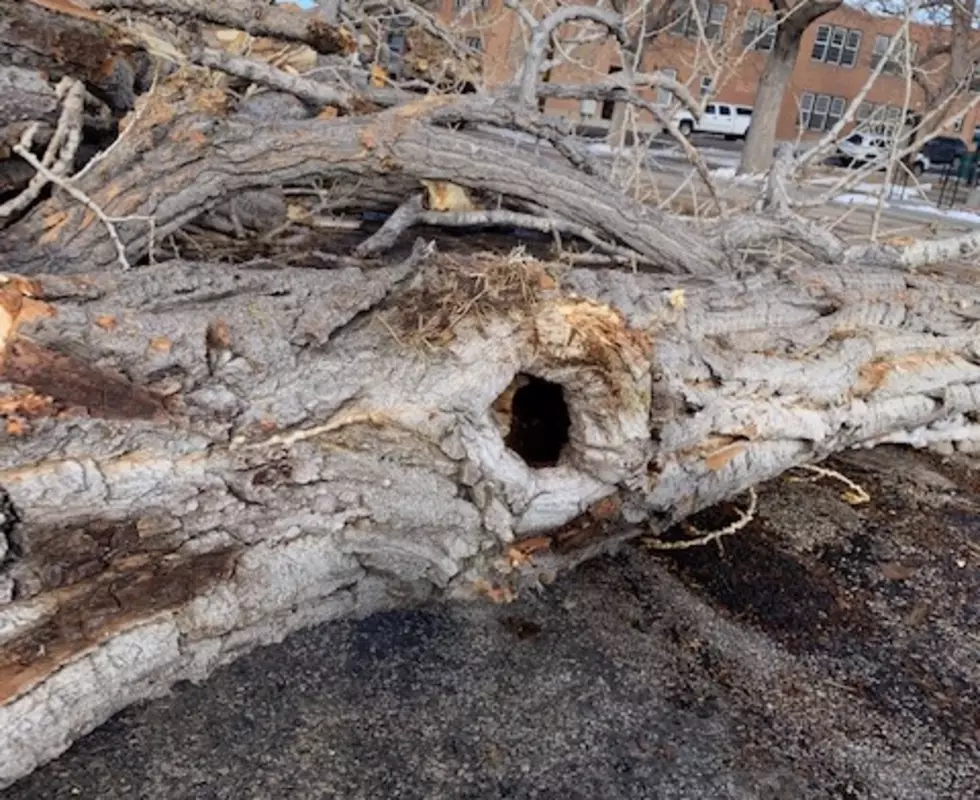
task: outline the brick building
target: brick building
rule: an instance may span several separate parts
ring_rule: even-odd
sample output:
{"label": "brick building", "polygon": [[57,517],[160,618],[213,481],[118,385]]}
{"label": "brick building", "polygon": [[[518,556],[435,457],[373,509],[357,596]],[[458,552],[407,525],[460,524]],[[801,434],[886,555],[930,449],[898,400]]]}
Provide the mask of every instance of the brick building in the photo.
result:
{"label": "brick building", "polygon": [[[811,138],[830,128],[860,91],[901,26],[899,19],[878,16],[844,5],[807,28],[776,127],[778,139]],[[687,84],[696,95],[710,93],[721,102],[753,105],[764,61],[773,44],[771,5],[763,0],[733,0],[729,3],[700,0],[699,7],[706,34],[715,42],[710,49],[703,46],[693,14],[659,33],[644,52],[642,71],[665,71]],[[524,51],[524,35],[516,13],[503,6],[503,0],[439,0],[441,16],[469,29],[468,43],[483,52],[485,76],[489,84],[500,84],[514,76]],[[544,78],[556,83],[596,82],[620,68],[618,52],[610,41],[578,47],[573,63],[563,63]],[[857,120],[897,120],[904,102],[905,80],[897,64],[888,64],[858,110]],[[614,114],[613,104],[549,99],[546,109],[594,127],[607,127]],[[943,30],[916,24],[909,29],[913,51],[926,48]],[[953,133],[970,142],[980,135],[980,109],[972,109]],[[716,86],[712,86],[712,54],[726,65]],[[922,92],[913,84],[910,104],[913,110],[922,111]],[[647,92],[647,99],[662,104],[670,102],[668,93]],[[895,61],[905,58],[903,44],[893,50]],[[639,115],[641,128],[653,122],[649,116]],[[980,92],[980,70],[972,88]]]}

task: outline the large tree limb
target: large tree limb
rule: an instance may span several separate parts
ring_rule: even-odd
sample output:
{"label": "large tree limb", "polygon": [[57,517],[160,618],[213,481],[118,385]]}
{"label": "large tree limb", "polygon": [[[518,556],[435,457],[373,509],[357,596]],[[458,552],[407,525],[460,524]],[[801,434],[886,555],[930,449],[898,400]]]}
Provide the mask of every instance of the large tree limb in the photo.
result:
{"label": "large tree limb", "polygon": [[[450,98],[434,98],[367,118],[315,120],[258,126],[247,119],[217,119],[203,115],[175,116],[167,124],[156,120],[152,131],[137,126],[126,142],[81,181],[78,188],[95,201],[111,219],[136,218],[135,222],[117,227],[131,261],[149,249],[151,230],[143,220],[153,218],[157,236],[164,237],[233,193],[241,190],[296,183],[316,177],[332,180],[352,180],[393,172],[407,179],[446,181],[546,207],[559,217],[587,227],[671,272],[706,273],[725,263],[717,250],[710,248],[697,233],[670,224],[660,212],[624,198],[607,183],[555,162],[541,163],[532,153],[508,147],[477,131],[454,131],[427,125],[421,121],[452,102]],[[116,254],[104,233],[85,223],[85,212],[64,198],[55,198],[18,225],[1,245],[13,270],[34,273],[49,270],[72,272],[109,264]],[[153,160],[141,157],[150,139],[163,142]]]}
{"label": "large tree limb", "polygon": [[336,25],[329,24],[324,17],[314,14],[294,13],[284,6],[252,0],[223,0],[219,3],[202,0],[88,0],[88,5],[97,9],[123,9],[172,17],[196,19],[241,30],[254,36],[268,36],[288,41],[301,42],[326,55],[350,51],[353,46],[353,38]]}
{"label": "large tree limb", "polygon": [[[459,278],[459,262],[434,264],[407,290],[408,264],[369,270],[253,269],[173,262],[127,273],[40,277],[6,283],[3,379],[21,388],[4,397],[6,413],[20,407],[27,420],[0,452],[0,786],[33,769],[126,704],[165,691],[175,680],[200,678],[258,643],[276,641],[303,624],[427,598],[488,593],[499,600],[596,550],[603,542],[663,530],[672,523],[797,465],[852,446],[887,441],[980,443],[980,293],[943,277],[909,277],[877,269],[790,270],[711,286],[666,283],[660,276],[573,269],[555,290],[534,278],[533,266],[503,262],[501,275],[532,269],[497,311],[464,293],[475,315],[458,319],[445,351],[425,352],[398,343],[425,293]],[[508,446],[496,400],[521,372],[561,384],[571,429],[556,467],[532,467]],[[474,274],[490,275],[491,263],[473,261]]]}

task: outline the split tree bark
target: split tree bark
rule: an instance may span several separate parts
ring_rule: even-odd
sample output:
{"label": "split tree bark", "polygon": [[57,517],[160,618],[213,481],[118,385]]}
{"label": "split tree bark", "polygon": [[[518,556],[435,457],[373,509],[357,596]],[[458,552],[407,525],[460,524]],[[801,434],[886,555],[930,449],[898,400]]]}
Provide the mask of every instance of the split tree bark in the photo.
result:
{"label": "split tree bark", "polygon": [[[86,173],[36,206],[0,236],[6,270],[0,290],[0,634],[0,787],[22,777],[127,704],[164,692],[178,679],[199,680],[248,649],[315,622],[429,599],[486,596],[501,602],[619,541],[654,533],[791,468],[850,447],[889,441],[980,447],[980,290],[967,278],[899,269],[975,251],[973,239],[915,249],[847,248],[828,231],[819,236],[783,209],[776,220],[744,215],[706,224],[673,219],[623,197],[582,161],[501,144],[500,132],[537,130],[554,137],[561,127],[502,97],[428,98],[381,111],[366,92],[342,116],[260,124],[242,114],[167,95],[148,98],[128,133]],[[243,192],[309,183],[336,188],[339,208],[383,207],[434,226],[529,216],[566,231],[584,229],[636,269],[572,269],[519,255],[444,256],[421,240],[403,260],[347,260],[331,269],[288,267],[269,260],[237,265],[148,258],[165,237]],[[806,240],[813,262],[779,268],[747,258],[741,248],[770,237]],[[455,186],[498,205],[467,211],[417,208],[423,187],[433,195]]]}

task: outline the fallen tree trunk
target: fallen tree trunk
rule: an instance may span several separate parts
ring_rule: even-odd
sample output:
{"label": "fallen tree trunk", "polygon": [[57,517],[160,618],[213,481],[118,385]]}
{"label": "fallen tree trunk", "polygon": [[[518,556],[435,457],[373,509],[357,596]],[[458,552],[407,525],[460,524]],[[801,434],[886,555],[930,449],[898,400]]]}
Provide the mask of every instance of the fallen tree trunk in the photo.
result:
{"label": "fallen tree trunk", "polygon": [[[464,266],[418,248],[411,259],[395,266],[331,271],[213,266],[175,261],[134,271],[11,282],[2,291],[10,331],[3,371],[8,434],[2,454],[4,561],[0,577],[0,783],[10,784],[128,703],[165,691],[176,679],[200,679],[241,652],[313,622],[432,597],[489,594],[500,601],[619,539],[654,532],[788,469],[854,445],[888,441],[980,443],[980,357],[976,339],[980,296],[941,278],[909,277],[890,271],[800,271],[686,290],[682,306],[661,277],[574,269],[554,282],[536,262],[501,264],[483,256]],[[439,312],[448,303],[475,304],[434,352],[414,341],[416,317],[434,320],[431,336],[446,335]],[[497,268],[499,307],[459,293],[459,275],[485,275]]]}
{"label": "fallen tree trunk", "polygon": [[[605,548],[641,534],[661,535],[675,523],[786,471],[847,448],[887,441],[974,449],[980,444],[980,293],[968,279],[936,270],[926,275],[894,269],[976,251],[976,236],[933,246],[853,248],[779,206],[705,222],[680,220],[622,195],[568,137],[566,127],[502,96],[413,98],[398,88],[322,91],[285,72],[268,82],[309,102],[336,104],[313,119],[264,122],[242,111],[224,90],[184,72],[138,102],[119,140],[68,179],[69,144],[43,161],[20,144],[18,153],[41,177],[0,239],[6,272],[0,281],[0,728],[0,787],[24,775],[127,704],[165,691],[178,679],[200,679],[245,650],[313,622],[431,598],[487,596],[500,602]],[[290,250],[269,233],[295,219],[287,190],[312,192],[329,211],[394,211],[383,228],[320,268],[285,266],[275,259],[188,261],[163,244],[195,222]],[[420,240],[404,260],[364,260],[389,248],[414,225],[526,227],[590,243],[596,256],[634,269],[572,269],[521,254],[440,254]],[[234,22],[247,6],[155,0],[124,5]],[[778,268],[742,250],[770,239],[797,240],[811,261]],[[257,30],[308,42],[320,28],[271,10]],[[201,51],[198,57],[228,70],[268,78],[271,70]],[[555,145],[545,157],[502,136],[518,130]],[[80,110],[60,117],[65,142],[77,147]],[[69,90],[77,102],[84,78],[74,74]]]}

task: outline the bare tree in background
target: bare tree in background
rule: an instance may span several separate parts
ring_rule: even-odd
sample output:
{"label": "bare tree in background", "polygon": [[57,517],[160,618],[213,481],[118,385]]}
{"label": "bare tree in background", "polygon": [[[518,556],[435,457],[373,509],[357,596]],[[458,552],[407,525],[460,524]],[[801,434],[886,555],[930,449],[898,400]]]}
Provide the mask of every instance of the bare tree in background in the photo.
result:
{"label": "bare tree in background", "polygon": [[767,56],[759,82],[754,105],[752,124],[746,139],[738,171],[748,174],[762,174],[772,165],[776,136],[777,123],[789,82],[799,56],[802,39],[808,27],[822,16],[841,6],[843,0],[773,0],[773,7],[777,14],[778,26],[774,46]]}
{"label": "bare tree in background", "polygon": [[[797,165],[785,153],[749,198],[725,196],[689,144],[690,173],[703,179],[714,214],[686,217],[658,207],[614,181],[607,163],[582,146],[568,120],[539,113],[541,97],[610,99],[652,111],[641,91],[661,87],[697,111],[689,89],[664,75],[637,72],[591,86],[540,82],[556,30],[585,22],[617,41],[626,64],[640,45],[627,19],[609,7],[565,6],[540,14],[513,2],[529,44],[513,84],[463,93],[479,81],[467,45],[428,8],[402,0],[340,2],[335,19],[249,0],[88,0],[85,7],[18,0],[3,7],[0,73],[0,255],[0,418],[0,786],[17,780],[118,710],[314,622],[442,597],[486,597],[501,603],[621,541],[662,534],[701,509],[744,496],[750,510],[757,484],[847,448],[897,441],[971,451],[980,447],[980,293],[961,269],[980,252],[980,232],[907,242],[846,240],[794,194]],[[393,19],[412,44],[396,77],[383,69]],[[778,59],[785,65],[805,18],[787,6]]]}

